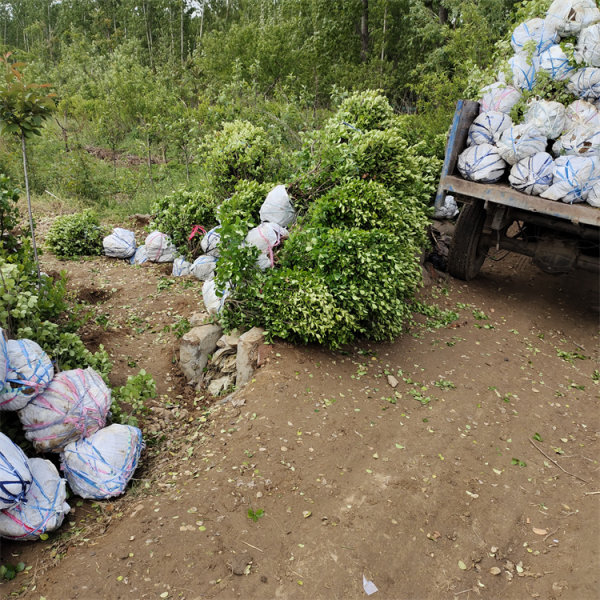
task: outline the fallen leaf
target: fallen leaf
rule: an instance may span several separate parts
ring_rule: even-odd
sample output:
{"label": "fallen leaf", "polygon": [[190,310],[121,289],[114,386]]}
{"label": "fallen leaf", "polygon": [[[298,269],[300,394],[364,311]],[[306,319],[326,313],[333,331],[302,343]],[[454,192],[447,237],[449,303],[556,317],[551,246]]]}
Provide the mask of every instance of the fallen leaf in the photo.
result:
{"label": "fallen leaf", "polygon": [[540,535],[545,535],[549,532],[545,529],[542,529],[534,527],[532,529],[535,534]]}
{"label": "fallen leaf", "polygon": [[465,563],[461,560],[459,560],[458,563],[458,567],[462,570],[467,570],[467,567]]}
{"label": "fallen leaf", "polygon": [[497,567],[493,567],[488,571],[493,575],[497,575],[501,574],[501,569]]}
{"label": "fallen leaf", "polygon": [[310,517],[312,513],[311,511],[306,510],[304,511],[303,512],[303,517],[306,518]]}

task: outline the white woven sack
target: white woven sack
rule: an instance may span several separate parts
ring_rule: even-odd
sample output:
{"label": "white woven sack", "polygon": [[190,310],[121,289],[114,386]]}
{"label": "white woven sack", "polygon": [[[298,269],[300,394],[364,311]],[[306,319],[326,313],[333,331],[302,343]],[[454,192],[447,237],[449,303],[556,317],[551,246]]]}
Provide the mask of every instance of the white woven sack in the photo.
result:
{"label": "white woven sack", "polygon": [[528,124],[522,124],[511,127],[503,132],[497,142],[498,153],[505,161],[511,165],[515,164],[522,159],[540,152],[544,152],[547,144],[547,138],[534,127]]}
{"label": "white woven sack", "polygon": [[31,399],[45,389],[54,376],[54,370],[51,359],[37,343],[28,339],[9,340],[7,346],[9,361],[9,367],[4,388],[0,392],[0,410],[19,410],[25,407]]}
{"label": "white woven sack", "polygon": [[61,467],[73,492],[85,499],[104,499],[120,495],[123,493],[137,466],[144,444],[141,431],[136,427],[118,424],[112,424],[89,437],[67,445],[61,455]]}
{"label": "white woven sack", "polygon": [[296,214],[288,194],[284,185],[279,185],[272,189],[268,194],[259,211],[261,222],[269,222],[278,224],[282,227],[286,227],[295,220]]}
{"label": "white woven sack", "polygon": [[261,223],[260,225],[250,230],[245,239],[245,244],[255,246],[260,249],[260,254],[257,260],[257,264],[261,270],[274,266],[273,249],[279,245],[283,239],[288,238],[288,230],[275,223]]}
{"label": "white woven sack", "polygon": [[457,163],[457,167],[461,175],[466,179],[473,181],[490,183],[498,181],[503,175],[506,167],[506,163],[500,156],[496,147],[489,144],[478,144],[480,145],[470,146],[459,155]]}
{"label": "white woven sack", "polygon": [[512,187],[523,193],[531,195],[537,195],[549,188],[553,180],[553,175],[554,161],[549,153],[541,152],[521,160],[512,167],[509,176],[509,181]]}
{"label": "white woven sack", "polygon": [[32,484],[22,503],[0,513],[0,537],[21,541],[40,539],[40,535],[53,531],[59,528],[70,508],[66,501],[66,480],[61,478],[55,466],[48,460],[37,458],[31,458],[28,462],[33,478]]}
{"label": "white woven sack", "polygon": [[535,65],[528,61],[527,57],[521,54],[516,54],[509,59],[508,64],[512,74],[512,82],[515,88],[523,90],[530,90],[536,85],[536,69]]}
{"label": "white woven sack", "polygon": [[513,32],[511,39],[511,45],[516,53],[528,53],[530,46],[534,46],[534,53],[539,54],[555,43],[559,42],[559,37],[555,29],[543,19],[539,18],[533,18],[518,25]]}
{"label": "white woven sack", "polygon": [[578,40],[575,57],[581,62],[584,62],[586,65],[594,67],[600,67],[600,22],[583,29],[580,34]]}
{"label": "white woven sack", "polygon": [[583,125],[579,125],[569,131],[559,138],[553,146],[553,152],[557,155],[562,154],[576,156],[600,156],[600,128]]}
{"label": "white woven sack", "polygon": [[513,87],[501,82],[496,82],[481,89],[480,94],[481,94],[480,105],[480,112],[497,111],[506,113],[510,113],[511,109],[518,103],[521,97],[522,93]]}
{"label": "white woven sack", "polygon": [[600,68],[591,67],[587,67],[576,71],[568,79],[567,89],[576,96],[588,101],[593,102],[600,98]]}
{"label": "white woven sack", "polygon": [[565,117],[565,124],[563,134],[581,125],[600,128],[600,113],[593,103],[583,100],[577,100],[566,106]]}
{"label": "white woven sack", "polygon": [[570,64],[567,56],[559,45],[553,45],[541,53],[536,61],[538,70],[547,72],[553,80],[560,81],[567,79],[573,73],[574,69]]}
{"label": "white woven sack", "polygon": [[147,236],[145,242],[145,247],[147,255],[149,261],[158,263],[173,262],[177,255],[177,251],[172,243],[171,238],[167,235],[158,231],[154,231]]}
{"label": "white woven sack", "polygon": [[135,253],[130,259],[130,264],[141,265],[148,261],[148,257],[145,245],[142,245],[137,248]]}
{"label": "white woven sack", "polygon": [[4,330],[0,326],[0,388],[3,387],[6,380],[6,376],[8,371],[8,357],[7,342],[5,336]]}
{"label": "white woven sack", "polygon": [[22,502],[32,483],[32,475],[27,458],[21,449],[15,444],[4,434],[0,431],[0,510],[8,509]]}
{"label": "white woven sack", "polygon": [[136,247],[135,236],[135,232],[118,227],[113,229],[112,233],[104,238],[103,241],[104,254],[109,257],[121,258],[124,259],[129,258],[135,254]]}
{"label": "white woven sack", "polygon": [[536,128],[541,134],[550,139],[555,139],[559,137],[564,129],[566,117],[565,118],[566,111],[564,106],[559,102],[543,100],[531,102],[524,117],[525,123],[529,124]]}
{"label": "white woven sack", "polygon": [[591,189],[585,201],[592,206],[600,209],[600,181],[598,181]]}
{"label": "white woven sack", "polygon": [[186,276],[190,275],[191,271],[191,263],[187,261],[182,257],[177,257],[173,262],[172,276]]}
{"label": "white woven sack", "polygon": [[218,246],[220,242],[221,237],[219,233],[220,227],[217,226],[209,231],[205,234],[201,241],[201,247],[204,253],[215,257],[219,257],[220,253]]}
{"label": "white woven sack", "polygon": [[593,23],[600,21],[600,12],[596,4],[595,0],[554,0],[547,12],[546,17],[546,21],[550,27],[554,27],[561,37],[568,37],[579,33],[581,29]]}
{"label": "white woven sack", "polygon": [[436,208],[433,215],[435,219],[452,219],[458,215],[459,211],[455,198],[451,195],[447,195],[444,199],[444,204],[438,208]]}
{"label": "white woven sack", "polygon": [[213,278],[216,266],[217,258],[209,255],[204,255],[197,258],[191,266],[191,274],[201,281],[205,281]]}
{"label": "white woven sack", "polygon": [[217,296],[214,278],[205,281],[202,288],[203,301],[206,309],[210,314],[218,314],[222,309],[229,292],[229,286],[227,286],[222,296]]}
{"label": "white woven sack", "polygon": [[111,402],[111,392],[98,373],[90,368],[65,371],[56,375],[45,390],[34,398],[18,413],[25,431],[25,437],[32,442],[37,452],[59,452],[69,443],[90,435],[104,426]]}
{"label": "white woven sack", "polygon": [[540,195],[545,198],[556,201],[561,200],[566,203],[575,203],[585,201],[596,183],[600,180],[600,162],[592,158],[575,156],[563,156],[556,159],[553,174],[553,185]]}
{"label": "white woven sack", "polygon": [[481,113],[474,120],[469,129],[467,142],[468,146],[486,143],[493,145],[501,133],[506,129],[512,126],[512,121],[508,114],[497,111],[491,111],[487,112]]}

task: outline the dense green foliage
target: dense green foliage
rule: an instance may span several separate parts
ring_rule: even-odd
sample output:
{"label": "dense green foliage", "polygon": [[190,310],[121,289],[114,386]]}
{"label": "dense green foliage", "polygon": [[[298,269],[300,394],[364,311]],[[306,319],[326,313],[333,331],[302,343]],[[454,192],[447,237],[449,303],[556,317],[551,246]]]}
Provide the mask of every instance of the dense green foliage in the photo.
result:
{"label": "dense green foliage", "polygon": [[102,240],[107,233],[106,229],[101,226],[97,213],[91,210],[86,210],[81,213],[60,216],[55,219],[46,237],[46,243],[49,249],[57,256],[61,258],[74,258],[82,256],[91,256],[103,254]]}
{"label": "dense green foliage", "polygon": [[261,272],[255,267],[256,249],[241,246],[250,224],[240,218],[224,226],[221,232],[221,256],[217,264],[216,282],[219,289],[232,286],[221,318],[229,328],[264,325],[271,335],[308,342],[314,341],[337,347],[359,336],[380,340],[398,336],[410,311],[410,303],[420,283],[419,252],[425,241],[428,206],[435,187],[434,174],[440,167],[439,159],[419,155],[419,145],[411,146],[402,135],[403,119],[397,119],[385,97],[369,92],[349,97],[321,131],[307,135],[301,157],[308,174],[299,173],[294,189],[298,207],[304,214],[279,253],[279,268]]}
{"label": "dense green foliage", "polygon": [[148,413],[150,409],[146,404],[146,401],[157,396],[156,384],[153,378],[142,368],[137,375],[128,377],[126,384],[112,390],[111,417],[112,422],[135,426],[139,426],[138,417]]}
{"label": "dense green foliage", "polygon": [[[362,130],[384,129],[398,111],[416,116],[402,135],[410,144],[425,138],[430,149],[435,135],[446,132],[457,97],[478,86],[484,69],[492,60],[496,43],[511,27],[510,11],[518,4],[515,0],[330,0],[162,0],[137,4],[129,0],[38,3],[32,0],[0,6],[0,24],[5,48],[14,52],[13,57],[27,62],[26,81],[50,82],[56,95],[56,114],[45,124],[42,137],[30,141],[31,185],[37,194],[47,190],[58,196],[74,196],[129,212],[147,212],[151,201],[185,185],[188,190],[202,189],[212,178],[219,201],[231,195],[236,177],[264,180],[285,180],[296,167],[289,160],[290,152],[301,146],[301,133],[318,127],[352,90],[381,89],[395,111],[382,105],[368,114],[380,123],[375,127],[358,115],[352,126]],[[0,170],[17,180],[21,179],[19,149],[15,141],[4,140],[0,147]],[[236,142],[258,134],[261,142],[247,149],[248,163],[236,156]],[[227,157],[205,152],[219,138]],[[350,122],[342,112],[339,119]]]}

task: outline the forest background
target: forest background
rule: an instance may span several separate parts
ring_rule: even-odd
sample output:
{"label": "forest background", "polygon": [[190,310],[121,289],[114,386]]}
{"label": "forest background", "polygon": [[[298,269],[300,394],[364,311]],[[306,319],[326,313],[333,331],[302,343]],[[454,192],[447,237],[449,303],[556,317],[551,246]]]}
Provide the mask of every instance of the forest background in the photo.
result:
{"label": "forest background", "polygon": [[[520,3],[508,0],[144,0],[24,0],[0,3],[0,36],[4,52],[25,63],[26,80],[51,84],[58,108],[39,136],[29,142],[32,188],[34,193],[78,200],[99,210],[127,214],[150,211],[154,201],[177,189],[201,190],[207,184],[201,148],[230,121],[244,120],[264,129],[273,149],[270,178],[285,182],[296,169],[296,152],[302,145],[302,133],[317,129],[353,90],[381,89],[397,112],[411,115],[414,137],[432,141],[448,130],[456,100],[478,89],[500,41],[515,21]],[[22,182],[22,164],[18,140],[0,139],[0,169],[16,182]],[[436,144],[438,155],[444,144]]]}

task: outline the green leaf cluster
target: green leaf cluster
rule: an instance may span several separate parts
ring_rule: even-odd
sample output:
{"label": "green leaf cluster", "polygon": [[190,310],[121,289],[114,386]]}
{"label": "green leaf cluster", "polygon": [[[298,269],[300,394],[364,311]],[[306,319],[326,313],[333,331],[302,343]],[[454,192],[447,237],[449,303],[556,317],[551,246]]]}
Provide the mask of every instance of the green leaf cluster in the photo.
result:
{"label": "green leaf cluster", "polygon": [[17,204],[19,196],[19,191],[12,183],[9,177],[4,174],[0,174],[0,247],[9,252],[14,251],[17,246],[17,239],[13,232],[18,223],[19,214]]}
{"label": "green leaf cluster", "polygon": [[138,416],[149,413],[149,409],[145,402],[157,396],[156,384],[152,376],[142,368],[137,375],[128,377],[126,384],[112,390],[112,396],[111,413],[113,422],[129,425],[138,426]]}
{"label": "green leaf cluster", "polygon": [[189,236],[196,225],[203,227],[207,231],[215,226],[217,222],[215,215],[215,211],[217,204],[216,200],[208,194],[198,191],[188,191],[184,189],[179,189],[168,195],[158,199],[152,207],[153,219],[153,228],[171,236],[173,242],[180,252],[187,250],[187,254],[195,258],[200,253],[199,242],[201,234],[189,240]]}
{"label": "green leaf cluster", "polygon": [[100,225],[98,214],[89,208],[83,212],[57,217],[53,223],[46,237],[46,245],[58,258],[74,258],[82,256],[90,256],[101,255],[103,250],[102,241],[104,236],[108,233],[106,229]]}
{"label": "green leaf cluster", "polygon": [[[412,145],[402,136],[403,119],[396,119],[386,99],[372,92],[350,96],[321,132],[309,134],[300,159],[305,169],[290,188],[297,208],[304,213],[277,257],[278,267],[261,273],[255,266],[255,254],[241,244],[249,225],[240,218],[221,234],[222,253],[217,266],[216,280],[219,288],[232,284],[232,292],[225,304],[221,319],[227,328],[263,325],[271,336],[338,347],[360,336],[378,340],[390,339],[400,334],[411,313],[411,302],[421,282],[419,255],[425,242],[428,209],[440,163],[437,159],[420,154],[418,146]],[[361,131],[351,123],[361,124]]]}

